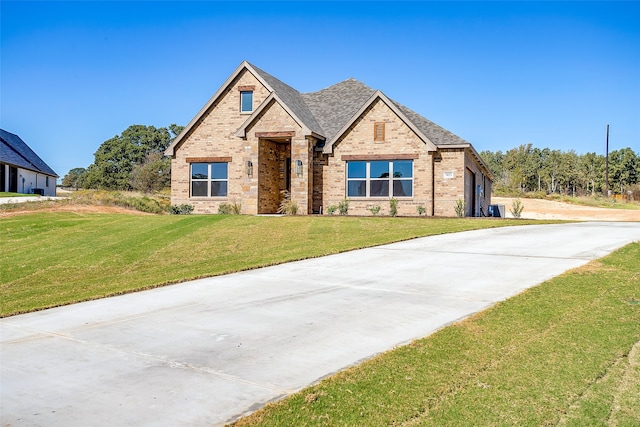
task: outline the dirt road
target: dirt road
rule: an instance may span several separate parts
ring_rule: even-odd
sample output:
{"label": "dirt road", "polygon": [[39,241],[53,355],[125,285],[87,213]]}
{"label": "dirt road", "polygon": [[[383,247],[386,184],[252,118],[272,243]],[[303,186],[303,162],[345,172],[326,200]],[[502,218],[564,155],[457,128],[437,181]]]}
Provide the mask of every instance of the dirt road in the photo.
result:
{"label": "dirt road", "polygon": [[[557,219],[561,220],[610,221],[640,221],[640,210],[633,210],[613,209],[592,207],[575,205],[553,201],[537,199],[521,199],[524,209],[522,213],[522,218],[531,219]],[[505,209],[506,217],[513,217],[510,211],[514,198],[496,197],[492,197],[491,204],[500,204],[505,205]]]}

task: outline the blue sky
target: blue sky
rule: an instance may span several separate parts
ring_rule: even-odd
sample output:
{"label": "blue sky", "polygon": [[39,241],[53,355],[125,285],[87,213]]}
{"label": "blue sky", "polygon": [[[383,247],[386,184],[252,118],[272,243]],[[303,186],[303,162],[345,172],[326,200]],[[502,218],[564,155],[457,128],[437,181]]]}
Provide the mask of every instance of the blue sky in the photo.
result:
{"label": "blue sky", "polygon": [[166,126],[172,123],[186,125],[244,58],[302,92],[316,91],[353,76],[472,143],[477,150],[505,151],[526,143],[542,148],[604,153],[606,124],[610,124],[610,150],[629,147],[640,153],[640,2],[419,2],[208,2],[126,2],[1,1],[0,127],[22,137],[61,177],[74,167],[87,167],[100,144],[134,124]]}

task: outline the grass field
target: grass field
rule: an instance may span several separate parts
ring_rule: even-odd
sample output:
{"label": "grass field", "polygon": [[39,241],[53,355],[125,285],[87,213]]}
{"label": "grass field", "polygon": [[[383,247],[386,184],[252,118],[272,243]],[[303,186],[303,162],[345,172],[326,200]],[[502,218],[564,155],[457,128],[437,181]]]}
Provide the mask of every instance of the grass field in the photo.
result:
{"label": "grass field", "polygon": [[384,354],[335,375],[282,401],[274,403],[238,422],[237,426],[525,426],[561,425],[566,426],[639,426],[640,419],[640,243],[634,243],[605,258],[546,282],[468,319],[441,330],[435,334]]}
{"label": "grass field", "polygon": [[38,197],[38,195],[36,194],[26,194],[20,193],[4,192],[0,192],[0,198],[27,197]]}
{"label": "grass field", "polygon": [[[607,257],[531,289],[466,320],[342,372],[239,421],[238,425],[290,426],[323,425],[383,426],[450,425],[597,425],[640,426],[640,244],[635,243]],[[541,222],[516,220],[355,217],[287,217],[82,214],[67,212],[36,212],[1,219],[0,297],[2,316],[137,290],[185,280],[428,235],[490,227]]]}
{"label": "grass field", "polygon": [[198,216],[99,214],[80,214],[68,212],[38,212],[5,218],[0,223],[0,245],[2,249],[0,286],[1,316],[5,316],[193,279],[365,247],[422,236],[474,229],[528,223],[532,221],[477,219],[453,219],[358,217],[269,217],[212,215]]}

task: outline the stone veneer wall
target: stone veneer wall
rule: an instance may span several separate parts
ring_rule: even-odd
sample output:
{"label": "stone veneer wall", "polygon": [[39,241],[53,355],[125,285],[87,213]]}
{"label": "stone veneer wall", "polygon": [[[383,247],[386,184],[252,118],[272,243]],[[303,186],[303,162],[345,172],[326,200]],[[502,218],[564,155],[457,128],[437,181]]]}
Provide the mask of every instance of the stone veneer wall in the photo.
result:
{"label": "stone veneer wall", "polygon": [[441,148],[439,152],[441,160],[434,161],[435,185],[435,199],[434,212],[435,216],[456,216],[455,209],[456,202],[460,199],[465,200],[465,171],[467,168],[475,174],[476,185],[483,186],[483,196],[481,200],[485,216],[487,212],[487,207],[491,200],[491,182],[478,163],[471,154],[470,149],[460,148],[453,148],[451,149]]}
{"label": "stone veneer wall", "polygon": [[[490,200],[491,184],[468,148],[440,149],[436,154],[427,152],[427,147],[399,117],[381,100],[375,102],[335,145],[331,156],[313,149],[317,141],[311,137],[305,138],[301,128],[278,102],[271,103],[247,130],[246,139],[239,138],[234,134],[250,115],[239,111],[241,86],[254,86],[254,108],[260,105],[269,94],[268,90],[246,69],[225,89],[216,102],[183,140],[172,162],[171,202],[175,205],[186,203],[194,206],[194,213],[217,213],[220,203],[240,203],[245,214],[277,211],[284,184],[286,157],[291,158],[291,195],[298,204],[300,214],[319,212],[327,213],[327,208],[340,202],[346,195],[346,176],[344,155],[366,156],[392,160],[398,155],[413,157],[413,197],[399,198],[398,215],[417,215],[417,206],[424,206],[427,215],[454,216],[455,201],[464,197],[465,166],[476,174],[476,183],[485,186],[482,204],[485,213]],[[190,197],[190,166],[186,158],[215,158],[230,158],[229,167],[228,196],[218,198]],[[389,213],[389,198],[351,199],[349,214],[371,215],[369,208],[380,205],[382,216]],[[374,141],[374,123],[385,122],[385,141]],[[279,139],[258,136],[270,132],[287,132],[289,136]],[[247,161],[253,162],[253,175],[247,175]],[[297,159],[303,163],[300,176],[296,172]]]}
{"label": "stone veneer wall", "polygon": [[[281,191],[285,189],[285,166],[286,157],[291,159],[290,177],[291,181],[291,197],[298,203],[300,215],[306,213],[309,205],[308,194],[306,189],[308,173],[304,173],[308,165],[308,141],[302,134],[302,129],[280,104],[274,101],[264,109],[262,114],[247,128],[246,145],[252,149],[247,152],[248,158],[255,165],[261,164],[258,173],[254,175],[255,184],[258,188],[259,199],[252,199],[248,201],[256,211],[246,213],[276,213],[282,197]],[[267,152],[257,150],[259,146],[269,146],[266,141],[271,141],[277,145],[278,154],[277,158],[264,159],[260,157]],[[303,175],[298,177],[295,171],[295,160],[303,160]],[[289,133],[287,137],[261,137],[260,135],[275,132]],[[275,170],[277,177],[265,175],[265,172],[271,173]],[[277,206],[273,203],[277,199]]]}
{"label": "stone veneer wall", "polygon": [[[417,215],[417,206],[424,206],[428,216],[431,212],[432,189],[431,170],[431,155],[427,151],[427,147],[417,136],[383,101],[379,100],[373,104],[352,126],[341,140],[334,145],[333,154],[328,157],[324,170],[323,213],[327,213],[328,207],[341,201],[346,196],[346,163],[341,157],[346,155],[369,156],[378,156],[387,160],[393,160],[394,156],[401,155],[416,156],[413,160],[413,197],[398,197],[398,215]],[[360,215],[371,215],[369,208],[376,206],[381,206],[380,215],[389,215],[389,197],[381,198],[350,198],[349,214]],[[374,141],[374,126],[376,122],[385,122],[385,141]]]}
{"label": "stone veneer wall", "polygon": [[[194,213],[217,213],[219,204],[225,202],[230,203],[234,202],[242,203],[242,213],[257,213],[257,162],[254,162],[254,177],[248,177],[246,173],[246,160],[250,159],[253,148],[248,142],[237,137],[235,133],[244,121],[250,116],[246,113],[240,113],[240,86],[254,86],[253,95],[253,104],[254,108],[260,105],[269,94],[268,90],[249,72],[245,70],[226,88],[217,101],[192,129],[191,133],[183,139],[172,160],[171,202],[173,205],[190,204],[194,206]],[[229,180],[228,185],[228,196],[218,198],[190,197],[190,165],[186,158],[206,158],[209,157],[232,157],[228,169]],[[255,148],[257,154],[257,144]]]}

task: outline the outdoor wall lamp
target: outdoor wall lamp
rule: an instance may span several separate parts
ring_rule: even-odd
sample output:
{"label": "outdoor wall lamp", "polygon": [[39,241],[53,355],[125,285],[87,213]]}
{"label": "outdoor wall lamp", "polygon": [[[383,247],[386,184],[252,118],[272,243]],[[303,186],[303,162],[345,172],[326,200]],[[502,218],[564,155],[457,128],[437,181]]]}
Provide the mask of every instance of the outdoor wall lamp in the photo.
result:
{"label": "outdoor wall lamp", "polygon": [[251,161],[247,161],[246,164],[246,173],[248,177],[252,177],[253,175],[253,164]]}
{"label": "outdoor wall lamp", "polygon": [[297,176],[301,177],[303,173],[302,168],[303,164],[301,160],[297,160],[296,163],[296,172]]}

